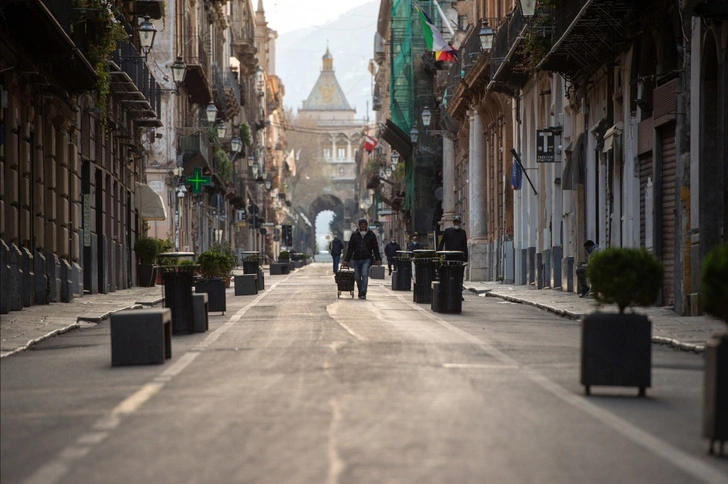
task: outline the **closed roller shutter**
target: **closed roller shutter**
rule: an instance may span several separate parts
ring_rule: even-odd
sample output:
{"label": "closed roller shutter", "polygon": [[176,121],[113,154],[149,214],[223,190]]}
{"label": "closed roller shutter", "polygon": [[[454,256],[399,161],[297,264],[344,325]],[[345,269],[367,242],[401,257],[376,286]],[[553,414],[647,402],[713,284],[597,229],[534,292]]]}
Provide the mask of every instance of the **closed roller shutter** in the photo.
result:
{"label": "closed roller shutter", "polygon": [[676,171],[677,165],[676,161],[675,130],[674,123],[662,130],[662,181],[661,185],[662,195],[661,223],[662,259],[665,266],[665,273],[663,285],[663,305],[672,306],[674,301],[675,246],[676,236]]}

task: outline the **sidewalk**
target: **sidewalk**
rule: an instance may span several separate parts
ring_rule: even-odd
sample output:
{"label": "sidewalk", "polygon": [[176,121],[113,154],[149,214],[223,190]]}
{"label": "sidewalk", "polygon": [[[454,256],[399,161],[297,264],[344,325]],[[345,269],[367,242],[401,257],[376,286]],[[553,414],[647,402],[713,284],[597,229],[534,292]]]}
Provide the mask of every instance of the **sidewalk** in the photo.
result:
{"label": "sidewalk", "polygon": [[[531,305],[570,319],[578,319],[584,314],[594,311],[597,307],[597,301],[591,297],[581,298],[576,294],[552,289],[536,289],[530,286],[520,286],[491,282],[472,282],[466,281],[463,285],[466,290],[483,296],[498,297],[508,301]],[[669,345],[677,349],[702,353],[706,342],[714,332],[725,329],[725,324],[719,320],[708,316],[686,317],[677,315],[670,309],[658,307],[635,308],[635,312],[647,315],[653,323],[653,343]],[[617,305],[607,305],[600,310],[618,312]]]}
{"label": "sidewalk", "polygon": [[137,308],[159,304],[163,299],[161,286],[154,287],[135,287],[106,294],[85,295],[81,297],[75,297],[70,303],[52,303],[48,305],[36,305],[6,314],[0,315],[0,358],[22,351],[39,342],[51,337],[85,325],[96,324],[109,317],[111,313],[125,309]]}

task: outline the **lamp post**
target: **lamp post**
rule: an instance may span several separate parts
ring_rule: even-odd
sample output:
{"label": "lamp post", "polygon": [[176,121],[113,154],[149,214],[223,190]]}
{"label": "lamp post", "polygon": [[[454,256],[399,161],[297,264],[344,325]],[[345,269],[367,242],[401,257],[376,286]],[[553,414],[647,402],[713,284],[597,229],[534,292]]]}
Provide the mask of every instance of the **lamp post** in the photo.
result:
{"label": "lamp post", "polygon": [[154,41],[157,31],[150,19],[148,15],[144,17],[144,21],[140,24],[138,30],[140,46],[145,57],[146,58],[153,46]]}
{"label": "lamp post", "polygon": [[176,199],[175,216],[175,250],[179,252],[180,246],[180,234],[181,216],[182,214],[180,205],[183,204],[183,200],[187,191],[187,190],[184,184],[182,184],[176,189],[176,193],[177,197]]}

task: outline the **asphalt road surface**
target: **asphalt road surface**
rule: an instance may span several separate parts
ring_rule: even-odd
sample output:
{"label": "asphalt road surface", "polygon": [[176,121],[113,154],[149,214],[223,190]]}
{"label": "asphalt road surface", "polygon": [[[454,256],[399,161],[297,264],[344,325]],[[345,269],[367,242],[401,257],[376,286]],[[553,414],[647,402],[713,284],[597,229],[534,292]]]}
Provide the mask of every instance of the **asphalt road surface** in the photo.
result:
{"label": "asphalt road surface", "polygon": [[633,388],[594,388],[587,398],[579,384],[579,324],[530,307],[466,294],[462,315],[434,314],[427,306],[412,303],[412,292],[392,292],[388,281],[372,280],[367,300],[338,298],[329,264],[314,264],[289,275],[266,277],[267,289],[256,296],[235,296],[228,290],[226,315],[211,314],[209,333],[173,337],[173,358],[160,366],[110,367],[109,322],[61,335],[1,361],[0,480],[4,483],[495,483],[728,483],[728,459],[707,456],[707,443],[700,438],[702,403],[702,356],[653,346],[653,386],[642,399]]}

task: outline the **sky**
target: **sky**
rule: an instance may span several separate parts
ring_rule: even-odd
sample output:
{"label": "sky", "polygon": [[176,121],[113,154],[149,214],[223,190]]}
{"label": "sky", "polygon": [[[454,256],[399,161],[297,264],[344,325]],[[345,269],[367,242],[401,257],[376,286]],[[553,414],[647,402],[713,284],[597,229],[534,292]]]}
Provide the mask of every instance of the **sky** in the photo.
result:
{"label": "sky", "polygon": [[[263,5],[268,23],[270,28],[281,34],[302,28],[319,26],[358,6],[371,1],[372,0],[317,0],[306,2],[299,0],[263,0]],[[254,8],[257,8],[257,0],[254,0]]]}

